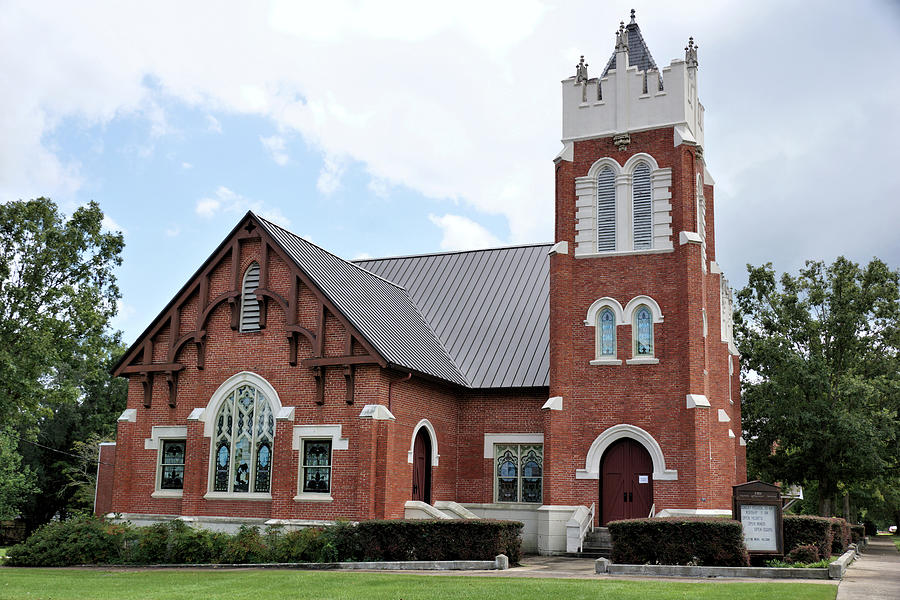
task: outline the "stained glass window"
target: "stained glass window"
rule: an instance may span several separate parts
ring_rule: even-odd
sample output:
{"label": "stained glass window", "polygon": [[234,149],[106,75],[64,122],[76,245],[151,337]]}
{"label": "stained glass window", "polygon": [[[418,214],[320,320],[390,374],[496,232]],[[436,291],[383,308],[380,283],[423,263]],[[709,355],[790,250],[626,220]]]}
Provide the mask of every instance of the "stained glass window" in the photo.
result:
{"label": "stained glass window", "polygon": [[213,491],[220,492],[245,493],[251,492],[266,493],[270,491],[272,452],[274,433],[274,417],[270,404],[260,390],[248,383],[240,386],[227,395],[214,422]]}
{"label": "stained glass window", "polygon": [[646,306],[642,305],[636,309],[634,322],[635,334],[635,356],[653,356],[653,334],[652,315],[650,309]]}
{"label": "stained glass window", "polygon": [[303,447],[302,481],[304,493],[330,493],[331,467],[331,454],[332,444],[331,440],[304,440]]}
{"label": "stained glass window", "polygon": [[183,489],[184,470],[185,460],[185,440],[162,440],[162,446],[160,472],[160,489],[177,490]]}
{"label": "stained glass window", "polygon": [[526,445],[513,444],[509,445],[495,445],[496,489],[496,502],[519,502],[542,503],[542,482],[543,448],[541,444],[534,444]]}
{"label": "stained glass window", "polygon": [[615,319],[612,309],[606,308],[601,311],[599,317],[600,355],[606,357],[614,357],[616,353],[615,328]]}

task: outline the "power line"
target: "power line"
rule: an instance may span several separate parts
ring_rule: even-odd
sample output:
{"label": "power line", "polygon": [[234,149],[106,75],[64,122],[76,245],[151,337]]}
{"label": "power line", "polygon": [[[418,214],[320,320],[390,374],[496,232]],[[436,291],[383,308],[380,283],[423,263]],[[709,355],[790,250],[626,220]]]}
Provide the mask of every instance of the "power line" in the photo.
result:
{"label": "power line", "polygon": [[10,433],[3,434],[10,437],[29,444],[60,454],[99,464],[110,466],[114,466],[114,463],[108,463],[99,460],[99,455],[97,459],[93,459],[57,449],[31,440],[26,439]]}

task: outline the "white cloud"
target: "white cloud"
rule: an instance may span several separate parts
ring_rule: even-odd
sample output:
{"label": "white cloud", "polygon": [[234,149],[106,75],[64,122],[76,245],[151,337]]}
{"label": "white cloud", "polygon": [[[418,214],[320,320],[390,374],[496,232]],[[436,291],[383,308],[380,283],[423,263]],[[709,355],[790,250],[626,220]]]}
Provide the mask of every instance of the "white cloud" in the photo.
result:
{"label": "white cloud", "polygon": [[110,232],[119,232],[126,233],[125,229],[121,226],[111,217],[107,214],[104,214],[101,224],[102,228]]}
{"label": "white cloud", "polygon": [[207,128],[209,132],[218,133],[222,133],[222,127],[220,122],[215,116],[211,115],[206,115]]}
{"label": "white cloud", "polygon": [[457,250],[467,250],[493,247],[503,245],[497,238],[481,225],[464,216],[448,214],[439,217],[433,214],[428,216],[431,222],[442,230],[441,249],[450,251]]}
{"label": "white cloud", "polygon": [[252,200],[241,195],[224,186],[219,186],[212,197],[205,197],[198,200],[195,206],[195,212],[202,218],[210,219],[223,214],[227,214],[240,216],[250,210],[265,218],[288,228],[292,222],[276,207],[269,206],[260,201]]}
{"label": "white cloud", "polygon": [[317,188],[323,195],[330,195],[336,191],[341,185],[341,178],[345,170],[345,166],[340,160],[330,156],[325,156],[323,166],[320,171],[317,183]]}
{"label": "white cloud", "polygon": [[137,312],[135,308],[121,299],[116,300],[116,306],[117,310],[115,315],[110,319],[110,328],[113,330],[117,330],[125,328],[132,316]]}
{"label": "white cloud", "polygon": [[193,166],[191,163],[187,162],[182,162],[181,165],[183,170],[189,170],[193,168]]}
{"label": "white cloud", "polygon": [[181,231],[180,227],[176,225],[173,225],[165,229],[165,235],[168,237],[177,237]]}
{"label": "white cloud", "polygon": [[351,260],[354,261],[371,259],[372,257],[371,255],[365,252],[361,252],[353,257]]}
{"label": "white cloud", "polygon": [[278,135],[274,135],[269,137],[258,137],[266,150],[275,162],[280,166],[285,166],[290,159],[285,151],[286,146],[286,142],[284,138]]}
{"label": "white cloud", "polygon": [[[623,1],[570,3],[509,0],[488,3],[463,0],[434,7],[416,1],[298,3],[276,0],[266,10],[252,4],[188,3],[53,3],[10,0],[4,6],[0,42],[0,88],[16,92],[0,96],[0,199],[74,195],[84,183],[78,163],[56,154],[51,135],[65,119],[76,118],[88,125],[108,123],[121,114],[138,114],[149,120],[151,137],[172,131],[160,106],[179,102],[205,114],[208,130],[221,133],[222,125],[213,114],[261,117],[285,136],[296,134],[327,158],[317,183],[321,194],[333,193],[341,184],[343,165],[360,164],[374,180],[506,218],[512,242],[551,240],[554,192],[552,159],[559,149],[559,80],[572,74],[579,54],[586,54],[592,76],[598,75],[613,49],[613,30],[631,6]],[[824,255],[834,249],[864,258],[885,251],[887,260],[900,261],[898,245],[876,246],[897,238],[883,228],[900,220],[900,204],[874,200],[895,197],[898,191],[890,170],[871,169],[870,158],[893,157],[900,119],[898,78],[878,60],[864,61],[833,40],[846,38],[846,22],[866,23],[868,56],[900,56],[896,9],[881,4],[831,3],[816,12],[794,2],[652,3],[636,15],[659,67],[682,55],[686,35],[696,35],[700,45],[700,97],[706,107],[706,157],[720,185],[716,198],[720,257],[736,269],[754,249],[791,254]],[[855,210],[852,230],[830,215],[847,214],[847,197],[862,198],[848,182],[865,179],[866,210]],[[779,240],[803,238],[803,248],[758,243],[760,234]],[[795,219],[776,218],[785,202],[809,227],[798,233]],[[786,164],[777,183],[801,182],[790,195],[776,186],[771,174]],[[222,212],[222,202],[213,194],[197,214]],[[802,22],[804,26],[783,37],[771,23]],[[824,172],[818,164],[841,164]],[[847,139],[861,151],[848,152]],[[766,157],[783,157],[775,166]]]}
{"label": "white cloud", "polygon": [[385,198],[389,197],[389,186],[387,182],[381,179],[376,178],[372,178],[367,185],[367,188],[376,196],[380,198]]}

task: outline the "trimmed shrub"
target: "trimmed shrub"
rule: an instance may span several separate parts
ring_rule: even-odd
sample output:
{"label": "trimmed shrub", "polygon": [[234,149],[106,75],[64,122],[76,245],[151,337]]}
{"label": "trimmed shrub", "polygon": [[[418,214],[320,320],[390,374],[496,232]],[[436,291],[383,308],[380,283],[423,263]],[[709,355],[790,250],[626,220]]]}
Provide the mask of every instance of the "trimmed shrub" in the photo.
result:
{"label": "trimmed shrub", "polygon": [[505,554],[512,564],[517,564],[521,554],[519,534],[523,526],[521,522],[486,520],[379,520],[361,522],[355,525],[329,527],[325,534],[333,546],[340,560],[385,560],[493,560],[497,554]]}
{"label": "trimmed shrub", "polygon": [[271,540],[270,545],[272,559],[276,562],[330,562],[330,558],[325,551],[326,539],[323,528],[316,527],[297,530],[282,534],[275,534]]}
{"label": "trimmed shrub", "polygon": [[851,542],[855,544],[859,544],[866,535],[864,525],[860,524],[850,524],[851,538]]}
{"label": "trimmed shrub", "polygon": [[133,528],[123,524],[110,524],[99,518],[84,516],[65,521],[51,522],[41,527],[23,542],[8,549],[7,556],[7,564],[11,566],[68,566],[84,564],[113,563],[121,562],[127,542],[133,536]]}
{"label": "trimmed shrub", "polygon": [[829,558],[832,554],[832,548],[833,536],[830,518],[802,515],[783,515],[784,548],[787,553],[799,546],[813,544],[818,548],[819,558]]}
{"label": "trimmed shrub", "polygon": [[612,562],[627,564],[653,564],[723,566],[749,566],[749,555],[744,545],[742,525],[738,521],[719,518],[652,518],[616,521],[608,524],[612,540]]}
{"label": "trimmed shrub", "polygon": [[863,525],[864,525],[865,533],[866,536],[876,536],[878,532],[876,524],[872,521],[866,520]]}
{"label": "trimmed shrub", "polygon": [[225,545],[224,551],[218,561],[225,564],[262,563],[271,561],[271,552],[258,528],[249,526],[243,525],[235,535],[229,536]]}
{"label": "trimmed shrub", "polygon": [[785,557],[787,563],[814,563],[820,560],[818,548],[815,544],[807,544],[795,547]]}
{"label": "trimmed shrub", "polygon": [[831,518],[832,540],[832,555],[839,556],[847,550],[851,540],[851,532],[849,523],[844,518]]}

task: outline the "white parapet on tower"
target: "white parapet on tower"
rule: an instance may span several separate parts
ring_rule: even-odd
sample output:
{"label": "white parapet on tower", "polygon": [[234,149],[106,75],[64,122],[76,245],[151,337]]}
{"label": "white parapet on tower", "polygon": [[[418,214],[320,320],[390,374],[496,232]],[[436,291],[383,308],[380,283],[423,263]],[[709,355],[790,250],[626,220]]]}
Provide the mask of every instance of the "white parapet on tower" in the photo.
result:
{"label": "white parapet on tower", "polygon": [[563,117],[562,140],[564,144],[578,140],[619,135],[657,128],[673,126],[675,130],[675,146],[686,143],[702,146],[704,142],[703,119],[704,109],[697,98],[697,48],[691,38],[685,50],[685,60],[675,59],[660,72],[650,56],[632,12],[631,23],[626,27],[623,22],[616,34],[616,49],[601,77],[589,78],[583,58],[576,69],[576,75],[562,81],[563,93]]}

